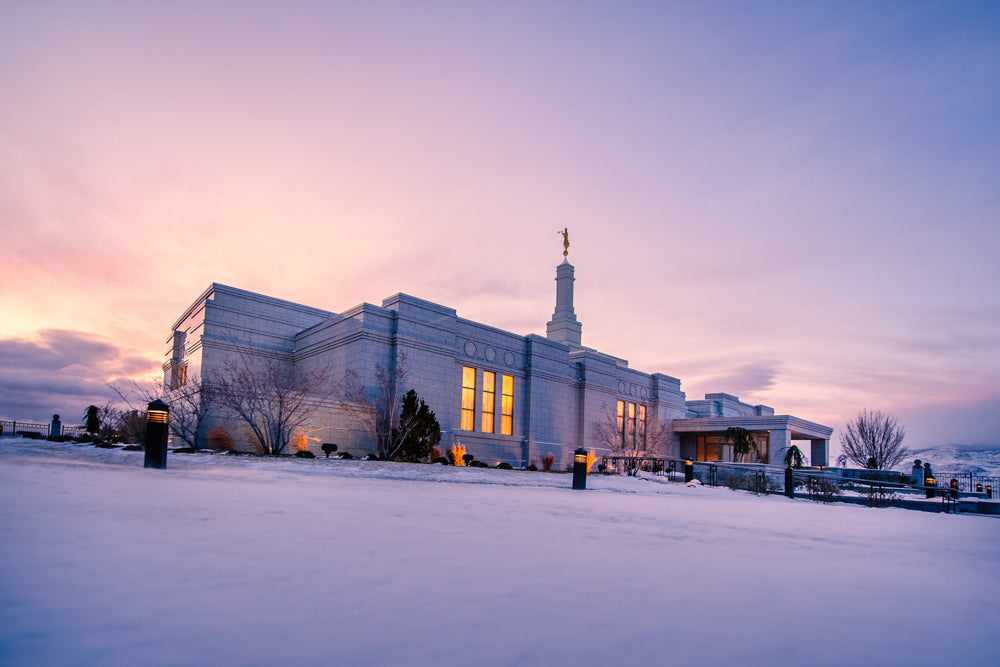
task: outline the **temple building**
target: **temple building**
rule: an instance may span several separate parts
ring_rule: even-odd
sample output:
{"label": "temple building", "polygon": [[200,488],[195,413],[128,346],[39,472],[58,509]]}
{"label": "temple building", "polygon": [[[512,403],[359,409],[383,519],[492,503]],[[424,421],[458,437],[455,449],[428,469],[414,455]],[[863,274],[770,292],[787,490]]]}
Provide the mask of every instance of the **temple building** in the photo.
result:
{"label": "temple building", "polygon": [[[298,304],[214,283],[176,320],[168,340],[164,387],[174,390],[190,381],[211,382],[227,371],[235,354],[278,361],[303,374],[322,369],[331,386],[349,376],[374,387],[379,370],[405,365],[404,389],[414,389],[436,415],[442,429],[442,449],[459,442],[478,459],[493,464],[502,461],[523,467],[553,453],[559,470],[572,460],[572,451],[581,446],[607,454],[601,423],[620,431],[623,438],[658,437],[661,457],[733,461],[732,445],[724,436],[730,426],[750,430],[757,445],[758,461],[780,463],[793,441],[809,441],[799,445],[813,466],[827,466],[831,428],[789,415],[776,415],[771,407],[745,404],[729,393],[712,393],[699,400],[687,401],[679,379],[660,373],[647,373],[631,368],[625,360],[582,346],[582,323],[577,319],[573,303],[574,267],[567,261],[568,234],[563,262],[556,268],[556,305],[544,335],[520,335],[459,317],[455,309],[400,293],[385,298],[380,305],[364,303],[338,313]],[[321,442],[331,442],[356,455],[374,451],[374,443],[340,406],[335,392],[327,391],[305,430],[310,448],[318,453]],[[213,412],[201,429],[225,426],[241,448],[250,449],[245,428],[234,418]]]}

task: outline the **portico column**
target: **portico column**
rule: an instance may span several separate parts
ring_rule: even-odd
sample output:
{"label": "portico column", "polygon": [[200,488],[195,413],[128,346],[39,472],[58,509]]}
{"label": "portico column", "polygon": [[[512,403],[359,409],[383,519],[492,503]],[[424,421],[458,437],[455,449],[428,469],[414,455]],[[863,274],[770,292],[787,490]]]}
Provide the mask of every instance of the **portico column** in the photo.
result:
{"label": "portico column", "polygon": [[810,465],[815,466],[821,466],[825,467],[829,465],[828,457],[829,455],[829,440],[823,439],[812,439],[811,444]]}
{"label": "portico column", "polygon": [[791,444],[791,431],[787,429],[771,429],[769,436],[769,464],[774,465],[782,465],[784,457]]}

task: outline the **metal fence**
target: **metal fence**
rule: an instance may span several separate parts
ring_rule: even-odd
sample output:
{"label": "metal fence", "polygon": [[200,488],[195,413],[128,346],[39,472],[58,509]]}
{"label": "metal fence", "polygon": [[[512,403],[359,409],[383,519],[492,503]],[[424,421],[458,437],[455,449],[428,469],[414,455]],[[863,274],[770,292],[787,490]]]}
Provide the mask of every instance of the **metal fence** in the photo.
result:
{"label": "metal fence", "polygon": [[984,493],[988,486],[995,496],[1000,488],[1000,477],[979,475],[972,473],[934,472],[937,487],[942,488],[950,488],[953,478],[957,483],[959,492],[968,494],[979,493]]}
{"label": "metal fence", "polygon": [[[24,421],[8,420],[0,420],[0,437],[33,437],[48,438],[51,434],[51,423],[41,423]],[[84,426],[61,425],[61,434],[66,436],[75,437],[85,434],[86,430]]]}
{"label": "metal fence", "polygon": [[[805,468],[791,470],[791,490],[786,482],[786,467],[762,464],[744,464],[718,461],[710,462],[691,461],[693,477],[703,484],[711,486],[723,485],[760,494],[782,493],[824,502],[842,502],[879,507],[894,507],[955,513],[962,511],[995,514],[1000,513],[1000,504],[987,499],[987,486],[994,494],[998,493],[1000,478],[965,474],[961,476],[939,473],[935,476],[936,484],[933,488],[907,483],[899,473],[879,475],[869,471],[855,471],[836,468]],[[603,472],[621,473],[633,468],[669,477],[673,481],[684,481],[685,460],[655,457],[604,456],[602,460]],[[951,487],[951,479],[956,479],[958,489]]]}

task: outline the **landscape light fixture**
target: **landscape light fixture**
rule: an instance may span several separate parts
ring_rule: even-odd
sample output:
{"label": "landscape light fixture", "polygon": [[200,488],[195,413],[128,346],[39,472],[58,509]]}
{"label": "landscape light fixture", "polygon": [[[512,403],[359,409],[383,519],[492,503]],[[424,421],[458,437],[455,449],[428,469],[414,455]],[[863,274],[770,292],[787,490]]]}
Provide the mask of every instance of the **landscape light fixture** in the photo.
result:
{"label": "landscape light fixture", "polygon": [[587,461],[587,450],[583,448],[577,448],[574,453],[573,480],[572,488],[575,490],[586,490]]}
{"label": "landscape light fixture", "polygon": [[166,468],[169,406],[161,400],[157,399],[147,405],[147,422],[144,446],[145,451],[144,462],[144,468]]}
{"label": "landscape light fixture", "polygon": [[936,494],[935,489],[936,485],[936,481],[935,477],[931,473],[925,477],[926,494],[926,498],[929,499],[934,498]]}

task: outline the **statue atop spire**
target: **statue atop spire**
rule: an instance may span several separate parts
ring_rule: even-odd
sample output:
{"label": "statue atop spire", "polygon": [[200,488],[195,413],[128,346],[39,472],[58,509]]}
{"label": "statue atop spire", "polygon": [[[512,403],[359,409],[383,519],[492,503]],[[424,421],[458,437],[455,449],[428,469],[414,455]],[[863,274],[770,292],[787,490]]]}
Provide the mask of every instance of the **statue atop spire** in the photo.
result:
{"label": "statue atop spire", "polygon": [[551,340],[566,343],[572,346],[581,346],[582,325],[577,319],[574,311],[573,300],[574,267],[568,262],[569,236],[567,227],[557,232],[563,236],[564,260],[557,268],[556,273],[557,290],[555,311],[551,321],[547,323],[547,330],[546,337]]}

